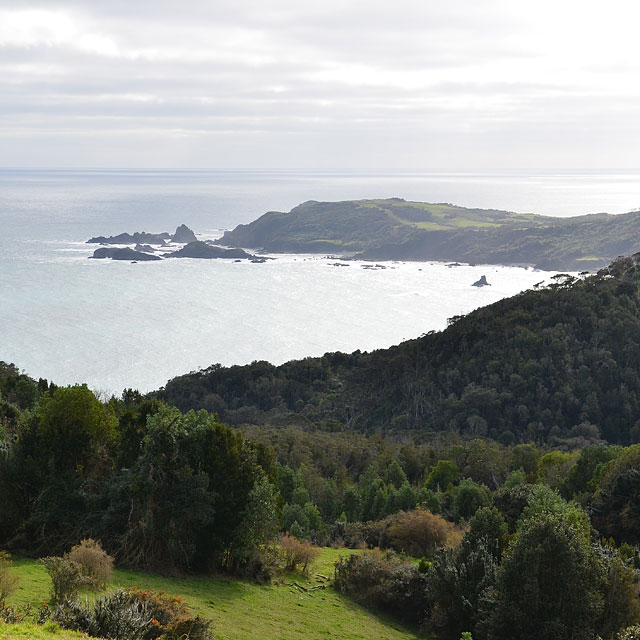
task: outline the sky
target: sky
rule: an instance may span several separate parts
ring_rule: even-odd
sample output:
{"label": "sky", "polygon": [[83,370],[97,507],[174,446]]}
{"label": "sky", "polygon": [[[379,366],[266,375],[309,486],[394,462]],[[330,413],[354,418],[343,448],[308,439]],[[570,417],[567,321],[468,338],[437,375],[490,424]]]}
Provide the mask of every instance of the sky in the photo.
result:
{"label": "sky", "polygon": [[327,0],[0,0],[0,167],[330,168],[375,169],[640,168],[640,56],[637,51],[640,4],[635,0]]}

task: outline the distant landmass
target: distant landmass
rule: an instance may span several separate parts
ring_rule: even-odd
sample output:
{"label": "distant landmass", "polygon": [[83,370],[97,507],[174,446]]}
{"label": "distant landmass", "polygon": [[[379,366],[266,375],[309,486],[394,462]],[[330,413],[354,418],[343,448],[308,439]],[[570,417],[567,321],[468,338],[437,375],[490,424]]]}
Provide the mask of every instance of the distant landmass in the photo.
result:
{"label": "distant landmass", "polygon": [[617,215],[602,213],[564,218],[487,209],[466,208],[444,203],[437,204],[407,201],[399,198],[332,202],[308,201],[294,208],[289,213],[270,211],[251,223],[226,232],[220,241],[223,245],[256,248],[275,253],[337,253],[367,260],[456,260],[470,263],[519,264],[550,270],[591,271],[605,266],[618,256],[640,251],[640,211]]}

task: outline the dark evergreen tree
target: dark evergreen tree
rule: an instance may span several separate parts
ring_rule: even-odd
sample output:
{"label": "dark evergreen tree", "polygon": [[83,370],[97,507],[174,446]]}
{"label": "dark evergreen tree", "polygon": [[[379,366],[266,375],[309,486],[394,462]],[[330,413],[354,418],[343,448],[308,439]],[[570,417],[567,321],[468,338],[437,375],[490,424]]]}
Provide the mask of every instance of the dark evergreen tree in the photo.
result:
{"label": "dark evergreen tree", "polygon": [[515,629],[522,640],[584,640],[596,637],[598,620],[602,613],[604,604],[600,589],[604,576],[604,569],[585,538],[583,531],[577,529],[561,515],[542,514],[527,520],[506,553],[497,575],[494,607],[491,618],[489,640],[512,640]]}

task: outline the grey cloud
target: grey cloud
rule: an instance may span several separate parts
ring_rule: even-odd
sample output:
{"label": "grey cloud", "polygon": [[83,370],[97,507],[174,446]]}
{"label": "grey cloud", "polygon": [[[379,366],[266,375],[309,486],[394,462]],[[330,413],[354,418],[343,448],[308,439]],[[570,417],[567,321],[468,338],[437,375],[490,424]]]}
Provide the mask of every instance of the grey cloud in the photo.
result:
{"label": "grey cloud", "polygon": [[[532,8],[534,4],[493,0],[481,3],[453,0],[448,2],[329,0],[324,2],[188,0],[179,4],[172,0],[91,2],[87,0],[12,0],[11,9],[62,10],[77,18],[90,32],[111,39],[118,50],[101,52],[73,40],[54,46],[0,46],[0,164],[9,165],[34,153],[38,135],[47,136],[44,155],[54,148],[56,136],[70,158],[98,157],[102,146],[115,164],[131,166],[123,139],[146,140],[149,164],[173,145],[180,136],[189,137],[190,148],[180,157],[206,167],[226,161],[252,167],[261,158],[272,166],[283,166],[271,145],[278,140],[284,156],[309,165],[328,163],[331,149],[353,165],[381,160],[398,167],[434,162],[429,149],[439,145],[442,161],[477,161],[503,167],[503,158],[526,161],[549,150],[571,163],[592,143],[601,146],[606,135],[630,148],[622,132],[637,132],[635,109],[639,97],[622,82],[615,87],[604,87],[615,73],[631,76],[637,71],[636,61],[604,62],[589,76],[551,66],[548,75],[535,70],[547,54],[547,43],[526,37],[528,14],[513,7]],[[224,137],[226,154],[209,149],[209,136]],[[143,164],[144,152],[137,148],[130,157]]]}

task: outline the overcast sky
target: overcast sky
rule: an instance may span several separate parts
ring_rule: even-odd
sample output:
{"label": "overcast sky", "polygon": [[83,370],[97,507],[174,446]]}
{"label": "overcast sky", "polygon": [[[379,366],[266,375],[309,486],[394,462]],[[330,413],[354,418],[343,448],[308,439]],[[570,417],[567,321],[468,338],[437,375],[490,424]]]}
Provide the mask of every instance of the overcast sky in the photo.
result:
{"label": "overcast sky", "polygon": [[640,57],[638,47],[640,4],[635,0],[255,0],[0,0],[0,166],[283,168],[640,168]]}

